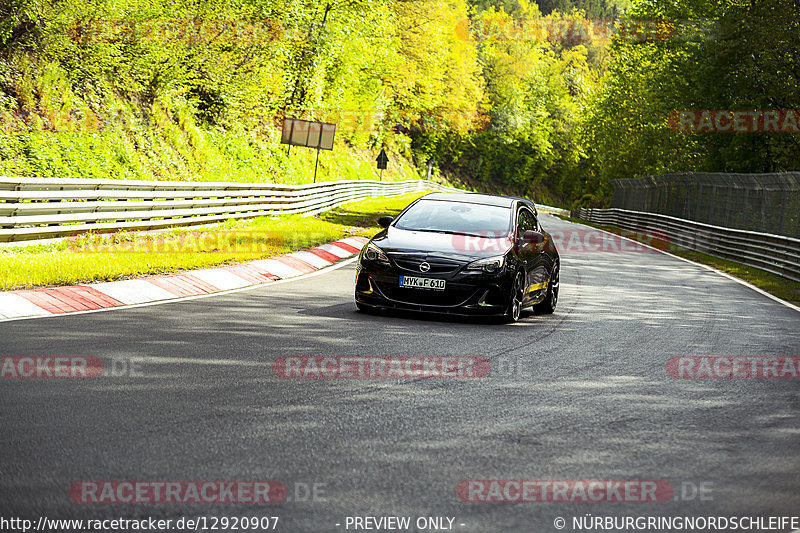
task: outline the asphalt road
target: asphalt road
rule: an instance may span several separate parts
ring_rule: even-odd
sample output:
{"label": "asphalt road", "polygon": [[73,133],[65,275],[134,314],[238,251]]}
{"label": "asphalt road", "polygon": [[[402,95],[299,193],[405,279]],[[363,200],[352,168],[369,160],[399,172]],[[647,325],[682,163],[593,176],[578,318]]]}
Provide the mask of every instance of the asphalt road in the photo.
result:
{"label": "asphalt road", "polygon": [[[800,383],[791,379],[673,379],[664,370],[671,356],[800,356],[800,313],[706,269],[657,253],[576,252],[562,254],[561,300],[553,316],[527,315],[515,326],[423,317],[365,315],[356,311],[353,300],[354,263],[302,279],[209,298],[100,313],[0,323],[0,356],[94,356],[106,361],[137,361],[138,375],[79,379],[2,379],[0,387],[0,515],[55,518],[243,516],[279,516],[278,532],[344,532],[347,516],[453,516],[456,532],[555,531],[554,518],[563,516],[572,532],[572,516],[774,516],[800,514]],[[277,480],[289,489],[288,499],[278,504],[77,504],[68,498],[70,484],[84,480]],[[473,479],[587,480],[667,480],[677,491],[677,499],[659,503],[464,503],[455,496],[458,482]],[[307,356],[483,356],[492,362],[492,375],[479,379],[280,379],[271,367],[278,356]],[[548,230],[568,230],[580,227],[545,215],[543,223]],[[294,492],[319,483],[316,501],[299,501]],[[703,500],[689,488],[706,486]]]}

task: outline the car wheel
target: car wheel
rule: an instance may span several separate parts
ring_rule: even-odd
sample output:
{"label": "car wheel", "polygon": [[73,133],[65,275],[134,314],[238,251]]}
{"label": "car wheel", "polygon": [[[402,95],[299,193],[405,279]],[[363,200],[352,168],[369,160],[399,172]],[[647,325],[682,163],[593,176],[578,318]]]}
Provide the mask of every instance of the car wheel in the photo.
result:
{"label": "car wheel", "polygon": [[544,314],[552,314],[555,310],[557,305],[559,293],[560,269],[560,264],[556,261],[548,286],[547,293],[545,299],[534,307],[536,312]]}
{"label": "car wheel", "polygon": [[525,281],[523,271],[518,271],[514,279],[509,296],[509,301],[505,316],[505,321],[510,323],[518,321],[521,314],[525,292]]}

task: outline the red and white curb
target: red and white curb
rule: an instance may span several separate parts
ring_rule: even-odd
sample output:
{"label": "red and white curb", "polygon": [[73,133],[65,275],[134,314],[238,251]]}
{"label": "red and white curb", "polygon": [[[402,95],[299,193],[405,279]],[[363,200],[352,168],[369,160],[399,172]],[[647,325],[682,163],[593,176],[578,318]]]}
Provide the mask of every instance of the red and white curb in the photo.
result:
{"label": "red and white curb", "polygon": [[253,286],[310,273],[357,254],[368,240],[362,237],[351,237],[307,250],[247,263],[197,270],[169,275],[83,285],[0,292],[0,321],[82,312],[184,298]]}

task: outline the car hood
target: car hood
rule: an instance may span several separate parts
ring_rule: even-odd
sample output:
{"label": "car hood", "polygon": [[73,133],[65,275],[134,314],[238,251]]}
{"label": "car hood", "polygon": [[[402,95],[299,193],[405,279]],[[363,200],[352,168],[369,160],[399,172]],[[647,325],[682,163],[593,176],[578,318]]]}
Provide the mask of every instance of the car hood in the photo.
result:
{"label": "car hood", "polygon": [[371,241],[389,254],[402,253],[425,253],[433,256],[446,257],[457,259],[471,259],[495,256],[503,254],[511,248],[512,242],[511,237],[479,237],[468,235],[449,234],[436,232],[403,230],[395,227],[390,227],[374,237]]}

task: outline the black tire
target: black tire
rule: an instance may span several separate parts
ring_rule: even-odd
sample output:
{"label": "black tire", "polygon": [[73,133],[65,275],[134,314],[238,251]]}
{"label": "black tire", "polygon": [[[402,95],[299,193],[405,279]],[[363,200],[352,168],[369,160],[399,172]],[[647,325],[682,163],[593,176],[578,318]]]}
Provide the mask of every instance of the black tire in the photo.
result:
{"label": "black tire", "polygon": [[518,271],[515,275],[511,287],[508,304],[504,317],[504,321],[507,323],[513,323],[519,320],[522,310],[525,293],[525,279],[522,271]]}
{"label": "black tire", "polygon": [[554,313],[558,302],[560,279],[560,265],[557,261],[553,268],[553,272],[548,283],[547,293],[545,299],[534,307],[535,312],[542,314],[550,314]]}

